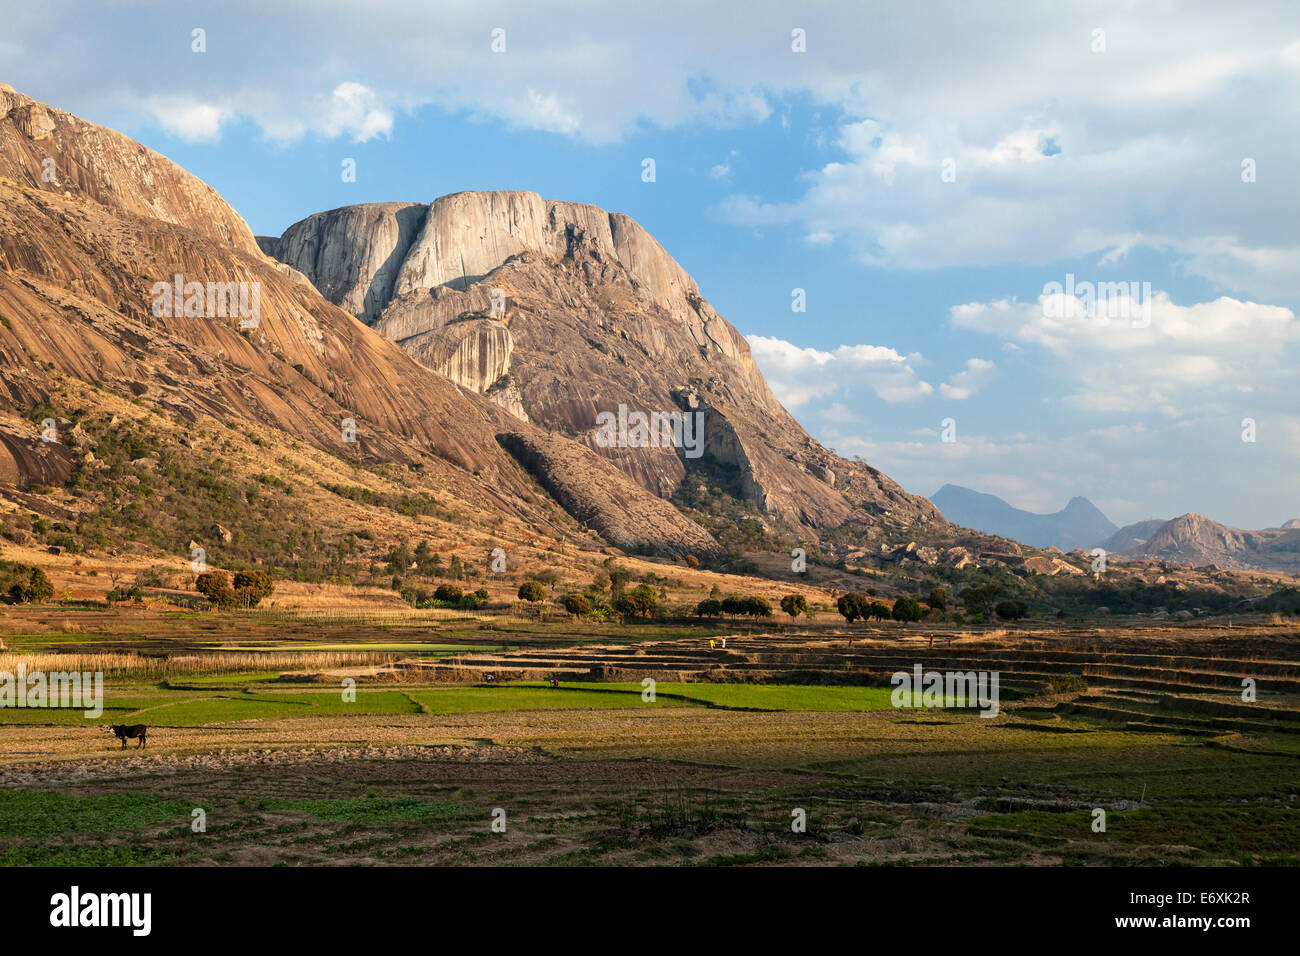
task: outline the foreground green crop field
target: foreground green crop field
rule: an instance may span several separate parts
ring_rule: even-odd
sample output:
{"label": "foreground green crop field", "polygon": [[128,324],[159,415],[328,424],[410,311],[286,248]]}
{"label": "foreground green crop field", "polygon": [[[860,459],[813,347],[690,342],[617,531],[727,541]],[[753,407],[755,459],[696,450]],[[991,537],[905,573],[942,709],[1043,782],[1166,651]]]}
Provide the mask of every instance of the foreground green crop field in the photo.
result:
{"label": "foreground green crop field", "polygon": [[[1153,656],[1146,638],[1097,646],[1073,639],[1057,654],[1038,634],[1017,642],[979,641],[950,649],[888,633],[850,648],[847,641],[785,634],[732,636],[725,650],[698,634],[676,643],[664,627],[653,642],[632,648],[566,637],[561,623],[473,645],[494,661],[466,680],[431,659],[459,641],[386,641],[391,650],[416,643],[410,667],[365,657],[325,657],[367,643],[300,638],[298,650],[245,651],[257,642],[226,645],[204,657],[111,659],[103,716],[88,721],[80,710],[0,709],[0,864],[472,864],[816,865],[1041,864],[1255,865],[1300,863],[1300,703],[1287,643],[1174,647]],[[999,713],[987,719],[969,710],[894,706],[887,676],[907,661],[1004,671]],[[562,675],[558,689],[545,680],[505,680],[508,646]],[[147,723],[149,747],[122,746],[102,725]],[[1258,703],[1244,704],[1237,685],[1242,670],[1261,676]],[[651,701],[634,664],[660,675]],[[116,651],[111,641],[68,653]],[[1097,810],[1105,811],[1106,830],[1094,830]]]}

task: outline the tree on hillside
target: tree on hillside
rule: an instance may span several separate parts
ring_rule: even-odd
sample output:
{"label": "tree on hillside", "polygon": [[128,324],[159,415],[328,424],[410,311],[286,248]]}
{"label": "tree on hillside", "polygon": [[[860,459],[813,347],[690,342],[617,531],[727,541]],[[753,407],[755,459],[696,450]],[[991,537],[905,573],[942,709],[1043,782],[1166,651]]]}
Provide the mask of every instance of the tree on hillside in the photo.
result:
{"label": "tree on hillside", "polygon": [[236,572],[233,581],[233,587],[236,603],[245,608],[255,607],[263,599],[270,596],[274,590],[274,584],[269,574],[261,569],[249,569]]}
{"label": "tree on hillside", "polygon": [[437,586],[433,594],[434,600],[452,603],[456,603],[460,602],[463,596],[463,591],[461,587],[454,585],[444,585]]}
{"label": "tree on hillside", "polygon": [[408,546],[407,540],[403,538],[396,544],[390,547],[386,560],[386,569],[388,573],[396,575],[405,573],[409,568],[413,560],[413,556]]}
{"label": "tree on hillside", "polygon": [[998,585],[990,583],[969,588],[960,594],[960,599],[969,612],[973,614],[982,614],[986,620],[993,614],[993,605],[997,597],[1004,593],[1005,589]]}
{"label": "tree on hillside", "polygon": [[798,616],[807,612],[807,602],[805,597],[801,594],[790,594],[783,596],[780,602],[780,608],[792,618],[798,617]]}
{"label": "tree on hillside", "polygon": [[933,587],[929,593],[926,603],[932,608],[936,610],[942,611],[946,610],[947,604],[947,595],[945,589],[940,587]]}
{"label": "tree on hillside", "polygon": [[431,578],[440,567],[441,563],[439,556],[434,553],[427,540],[421,540],[413,552],[413,560],[417,567],[418,573]]}
{"label": "tree on hillside", "polygon": [[1004,620],[1016,620],[1025,616],[1028,609],[1024,603],[1016,600],[1008,600],[998,603],[995,609],[998,617]]}
{"label": "tree on hillside", "polygon": [[866,619],[868,602],[864,595],[854,592],[850,592],[840,597],[837,602],[837,608],[839,612],[850,624],[859,618]]}
{"label": "tree on hillside", "polygon": [[614,598],[621,596],[625,588],[632,578],[632,573],[628,570],[624,568],[615,566],[609,569],[609,575],[611,594]]}
{"label": "tree on hillside", "polygon": [[717,617],[722,614],[722,606],[720,601],[715,599],[710,598],[700,601],[697,605],[695,611],[696,615],[704,618]]}
{"label": "tree on hillside", "polygon": [[923,613],[920,604],[913,598],[904,596],[897,599],[894,604],[891,613],[893,619],[904,623],[921,620]]}
{"label": "tree on hillside", "polygon": [[772,608],[770,604],[766,599],[756,596],[751,596],[742,599],[742,613],[755,617],[772,617]]}

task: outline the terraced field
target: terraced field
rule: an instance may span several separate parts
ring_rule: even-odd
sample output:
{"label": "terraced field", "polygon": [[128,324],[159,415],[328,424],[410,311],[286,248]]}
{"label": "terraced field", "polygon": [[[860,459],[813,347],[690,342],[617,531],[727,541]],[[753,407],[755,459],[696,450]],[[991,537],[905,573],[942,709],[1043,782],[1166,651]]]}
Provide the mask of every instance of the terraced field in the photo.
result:
{"label": "terraced field", "polygon": [[[884,627],[843,632],[721,633],[635,642],[520,636],[445,657],[395,654],[381,663],[109,678],[105,714],[90,722],[77,711],[0,710],[0,863],[615,863],[684,865],[1005,863],[1246,864],[1300,862],[1300,647],[1287,629],[1270,627],[1151,632],[1124,628],[979,634]],[[1002,706],[992,719],[967,710],[892,706],[889,675],[920,665],[927,671],[998,671]],[[149,723],[149,747],[123,750],[98,724]],[[1257,700],[1242,700],[1244,678],[1254,680]],[[1106,831],[1092,829],[1096,809],[1106,810]],[[203,810],[207,830],[195,833],[193,810]],[[24,821],[45,820],[40,840]],[[331,636],[317,643],[365,645]]]}

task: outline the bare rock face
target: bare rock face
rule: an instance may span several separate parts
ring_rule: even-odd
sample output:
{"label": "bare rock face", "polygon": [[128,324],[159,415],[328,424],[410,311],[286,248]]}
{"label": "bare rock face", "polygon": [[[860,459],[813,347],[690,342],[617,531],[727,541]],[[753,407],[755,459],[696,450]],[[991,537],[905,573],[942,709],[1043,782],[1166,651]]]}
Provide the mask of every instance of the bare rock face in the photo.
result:
{"label": "bare rock face", "polygon": [[[433,201],[405,252],[388,300],[374,309],[388,283],[375,280],[377,260],[386,265],[402,253],[404,233],[392,224],[400,214],[418,218],[407,204],[347,207],[293,225],[275,245],[275,255],[306,274],[327,297],[349,309],[422,363],[555,433],[576,437],[653,495],[672,498],[694,468],[718,466],[734,475],[739,497],[784,527],[815,541],[821,531],[855,521],[859,527],[918,525],[941,533],[949,526],[935,508],[864,463],[842,460],[813,441],[773,396],[740,333],[710,307],[687,272],[635,221],[590,205],[547,200],[526,191],[456,193]],[[704,449],[699,457],[671,444],[609,444],[599,440],[599,416],[622,408],[647,414],[698,413],[704,417]],[[471,343],[454,327],[493,314],[512,337],[508,365],[493,362],[501,350],[481,334]],[[510,377],[505,385],[488,381],[497,366]]]}
{"label": "bare rock face", "polygon": [[278,240],[258,238],[263,251],[309,276],[324,297],[372,325],[392,296],[395,282],[411,244],[424,222],[429,207],[413,203],[382,203],[346,207],[314,215],[293,226]]}
{"label": "bare rock face", "polygon": [[68,478],[74,469],[75,452],[73,448],[58,442],[46,442],[32,436],[17,434],[7,431],[0,431],[0,483],[23,488],[33,485],[61,486]]}
{"label": "bare rock face", "polygon": [[0,179],[62,196],[65,192],[121,212],[180,225],[204,235],[220,239],[243,252],[258,253],[258,247],[246,223],[213,189],[163,156],[110,129],[87,123],[72,115],[37,102],[0,83]]}
{"label": "bare rock face", "polygon": [[715,556],[721,550],[711,535],[668,503],[645,493],[618,470],[598,456],[569,441],[536,433],[502,433],[496,438],[575,519],[593,529],[605,539],[626,550],[650,550],[700,556]]}
{"label": "bare rock face", "polygon": [[[279,250],[280,240],[257,242],[245,224],[213,190],[169,161],[122,136],[5,89],[0,93],[0,497],[12,497],[31,484],[61,485],[75,467],[96,464],[94,452],[71,426],[56,444],[39,441],[28,414],[32,408],[59,402],[63,382],[74,378],[135,399],[164,417],[191,422],[209,416],[226,424],[267,428],[350,460],[409,464],[436,478],[469,511],[536,518],[540,510],[527,504],[536,486],[494,436],[506,430],[540,442],[546,434],[520,420],[523,398],[511,370],[512,334],[500,320],[442,322],[417,330],[429,340],[415,342],[446,374],[434,374],[377,332],[322,297],[303,273],[338,259],[329,249],[351,248],[351,238],[369,234],[342,215],[304,232],[293,244],[305,269],[268,258],[261,249]],[[605,477],[594,484],[618,489],[617,496],[592,494],[598,522],[617,531],[623,521],[648,523],[625,539],[651,541],[680,552],[708,535],[677,511],[598,460]],[[154,285],[180,273],[186,282],[230,284],[258,289],[259,320],[243,329],[236,316],[211,313],[184,317],[156,311]],[[388,238],[374,241],[351,282],[339,285],[339,296],[352,295],[361,312],[396,271],[405,234],[415,232],[401,203],[364,221]],[[43,159],[55,156],[58,184],[42,179]],[[340,430],[344,419],[355,420],[355,441],[346,443]],[[574,441],[555,438],[570,454],[587,455]],[[574,534],[572,527],[551,526],[557,533]]]}
{"label": "bare rock face", "polygon": [[485,393],[509,372],[514,340],[505,324],[490,318],[470,318],[419,334],[403,341],[402,348],[421,364],[438,372],[465,388],[480,393]]}

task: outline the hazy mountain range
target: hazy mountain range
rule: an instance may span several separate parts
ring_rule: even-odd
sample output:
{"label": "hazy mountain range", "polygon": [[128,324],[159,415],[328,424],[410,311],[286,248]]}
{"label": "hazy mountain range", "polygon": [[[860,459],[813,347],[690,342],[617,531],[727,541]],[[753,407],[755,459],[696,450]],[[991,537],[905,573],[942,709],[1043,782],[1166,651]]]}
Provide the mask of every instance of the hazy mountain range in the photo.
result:
{"label": "hazy mountain range", "polygon": [[946,483],[931,499],[947,519],[957,524],[1009,538],[1039,548],[1056,547],[1064,551],[1092,547],[1116,532],[1118,527],[1085,497],[1073,497],[1062,510],[1049,514],[1040,514],[1016,508],[999,497]]}
{"label": "hazy mountain range", "polygon": [[1038,548],[1057,547],[1064,551],[1100,547],[1116,558],[1132,560],[1148,559],[1199,566],[1214,565],[1229,568],[1294,571],[1300,568],[1300,519],[1290,519],[1278,528],[1250,531],[1237,529],[1190,512],[1173,519],[1149,519],[1118,528],[1085,497],[1075,497],[1059,512],[1044,515],[1017,508],[998,497],[947,483],[931,499],[949,521],[981,531],[1009,538]]}

